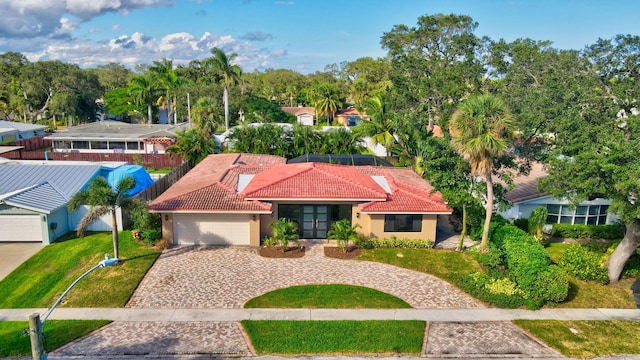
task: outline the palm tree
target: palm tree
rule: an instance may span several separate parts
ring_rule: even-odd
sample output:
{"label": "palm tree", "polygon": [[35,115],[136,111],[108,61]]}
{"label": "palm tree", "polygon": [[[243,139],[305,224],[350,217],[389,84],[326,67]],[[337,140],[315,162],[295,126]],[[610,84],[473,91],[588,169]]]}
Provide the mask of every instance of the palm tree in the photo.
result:
{"label": "palm tree", "polygon": [[216,150],[216,145],[213,139],[209,137],[206,137],[195,128],[191,128],[184,131],[180,131],[176,133],[177,138],[176,143],[170,146],[166,149],[166,153],[172,156],[176,155],[189,163],[192,167],[209,155],[214,153]]}
{"label": "palm tree", "polygon": [[484,94],[469,98],[462,102],[452,116],[450,122],[450,126],[453,138],[453,146],[469,163],[473,175],[484,177],[487,188],[486,214],[481,243],[481,249],[486,249],[490,224],[493,208],[493,191],[492,172],[494,168],[493,163],[494,159],[506,153],[513,140],[513,118],[503,101],[491,94]]}
{"label": "palm tree", "polygon": [[214,48],[210,51],[214,56],[207,60],[213,68],[222,78],[222,82],[224,86],[223,91],[223,98],[225,113],[225,129],[229,130],[229,105],[228,94],[230,85],[241,83],[242,69],[237,65],[232,65],[231,63],[238,54],[232,53],[227,56],[220,48]]}
{"label": "palm tree", "polygon": [[220,116],[219,115],[219,102],[215,99],[209,96],[198,99],[193,109],[195,123],[195,127],[206,137],[211,137],[219,125]]}
{"label": "palm tree", "polygon": [[148,68],[153,79],[158,82],[165,92],[165,95],[158,98],[158,105],[164,105],[167,109],[167,121],[171,123],[171,118],[175,111],[176,99],[173,91],[177,88],[183,85],[185,81],[179,77],[176,71],[173,67],[172,60],[168,59],[164,59],[161,61],[154,61],[154,65]]}
{"label": "palm tree", "polygon": [[105,214],[111,211],[112,225],[111,223],[114,251],[114,257],[119,259],[118,242],[118,230],[116,212],[117,208],[130,209],[139,205],[137,200],[128,197],[128,193],[135,187],[136,182],[134,178],[126,176],[119,180],[114,190],[104,176],[98,176],[91,181],[86,189],[75,194],[71,199],[68,205],[69,210],[76,211],[80,205],[85,204],[90,206],[89,212],[83,216],[78,226],[77,232],[78,236],[82,237],[88,226]]}
{"label": "palm tree", "polygon": [[372,144],[380,144],[385,147],[388,158],[390,156],[392,147],[397,143],[394,133],[394,124],[389,114],[387,113],[385,104],[380,96],[374,96],[366,103],[366,110],[370,117],[370,120],[361,122],[358,131],[362,133],[362,135],[371,137]]}
{"label": "palm tree", "polygon": [[152,106],[157,98],[158,94],[158,89],[155,83],[149,76],[140,75],[131,79],[129,85],[129,92],[133,97],[136,104],[147,104],[147,109],[148,123],[152,125]]}

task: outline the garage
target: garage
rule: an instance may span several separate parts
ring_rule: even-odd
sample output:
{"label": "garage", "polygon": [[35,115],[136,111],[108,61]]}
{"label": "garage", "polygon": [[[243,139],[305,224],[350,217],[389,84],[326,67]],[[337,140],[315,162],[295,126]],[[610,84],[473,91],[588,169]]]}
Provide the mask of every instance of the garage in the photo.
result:
{"label": "garage", "polygon": [[0,242],[42,242],[42,223],[40,215],[4,215],[0,217],[0,238]]}
{"label": "garage", "polygon": [[250,238],[249,215],[243,214],[174,214],[174,237],[177,244],[182,245],[250,245]]}

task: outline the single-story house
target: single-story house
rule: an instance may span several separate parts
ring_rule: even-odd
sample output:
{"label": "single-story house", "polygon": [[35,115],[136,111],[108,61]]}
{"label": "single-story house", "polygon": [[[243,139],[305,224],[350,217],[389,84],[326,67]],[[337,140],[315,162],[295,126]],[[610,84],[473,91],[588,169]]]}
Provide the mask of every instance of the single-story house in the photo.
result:
{"label": "single-story house", "polygon": [[22,123],[4,120],[0,120],[0,143],[6,143],[13,142],[17,140],[26,139],[45,135],[46,131],[48,127],[44,125]]}
{"label": "single-story house", "polygon": [[[104,176],[114,186],[124,176],[128,175],[136,178],[136,188],[131,191],[130,196],[153,184],[149,175],[140,165],[129,165],[125,163],[102,163],[55,161],[18,161],[2,160],[0,164],[0,230],[0,242],[40,242],[48,244],[70,231],[76,230],[81,219],[89,210],[89,206],[82,206],[73,213],[67,209],[68,202],[75,194],[85,188],[91,180],[97,176]],[[111,231],[111,218],[108,214],[88,227],[88,231]],[[119,230],[123,230],[123,214],[118,210]]]}
{"label": "single-story house", "polygon": [[345,126],[350,126],[348,127],[356,126],[362,121],[368,120],[369,116],[364,113],[362,114],[353,107],[348,107],[350,108],[342,109],[338,110],[334,116],[334,121],[339,124]]}
{"label": "single-story house", "polygon": [[189,123],[181,123],[177,125],[167,124],[132,124],[116,121],[106,120],[71,127],[48,136],[44,138],[52,141],[53,152],[107,153],[148,154],[161,154],[165,153],[166,148],[175,143],[177,137],[175,132],[186,129]]}
{"label": "single-story house", "polygon": [[556,223],[602,225],[615,223],[618,219],[616,215],[607,212],[611,203],[609,199],[596,198],[592,200],[582,202],[577,207],[572,207],[566,199],[556,199],[549,195],[538,191],[538,181],[542,178],[548,175],[544,164],[538,162],[534,162],[528,175],[519,175],[514,178],[514,188],[504,195],[514,206],[501,213],[504,218],[510,220],[528,218],[533,209],[541,206],[546,208],[548,212],[547,223],[548,227]]}
{"label": "single-story house", "polygon": [[315,125],[315,108],[311,107],[282,107],[282,110],[285,112],[296,116],[297,123],[304,125],[312,126]]}
{"label": "single-story house", "polygon": [[287,218],[297,224],[300,237],[304,239],[326,238],[333,222],[344,219],[360,226],[357,231],[369,237],[387,238],[392,236],[434,240],[436,235],[437,215],[452,212],[433,188],[410,169],[372,166],[353,166],[310,162],[304,163],[286,164],[286,159],[278,156],[249,154],[218,154],[209,156],[149,205],[150,211],[162,214],[163,238],[174,245],[242,245],[259,246],[261,238],[272,235],[269,224],[280,218]]}

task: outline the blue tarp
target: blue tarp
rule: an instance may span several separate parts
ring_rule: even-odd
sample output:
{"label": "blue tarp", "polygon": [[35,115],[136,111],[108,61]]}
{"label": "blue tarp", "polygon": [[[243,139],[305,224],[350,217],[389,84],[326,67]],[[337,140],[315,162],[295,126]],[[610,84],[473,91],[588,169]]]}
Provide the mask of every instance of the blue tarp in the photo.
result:
{"label": "blue tarp", "polygon": [[114,188],[121,179],[126,176],[131,176],[136,180],[136,184],[134,188],[125,195],[130,196],[134,195],[150,186],[153,182],[150,176],[142,166],[138,165],[123,165],[114,169],[108,168],[102,168],[101,174],[108,180],[110,185]]}

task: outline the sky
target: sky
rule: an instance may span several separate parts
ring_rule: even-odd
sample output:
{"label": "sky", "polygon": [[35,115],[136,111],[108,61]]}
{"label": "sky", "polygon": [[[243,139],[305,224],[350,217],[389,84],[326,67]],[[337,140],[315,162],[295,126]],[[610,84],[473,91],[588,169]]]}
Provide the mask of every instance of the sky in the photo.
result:
{"label": "sky", "polygon": [[437,13],[467,15],[479,24],[475,35],[510,41],[520,38],[552,41],[555,48],[579,50],[601,38],[608,39],[618,34],[640,35],[640,1],[636,0],[105,0],[0,0],[0,53],[11,51],[20,52],[33,62],[40,60],[60,60],[86,68],[116,62],[133,69],[136,64],[147,64],[166,58],[185,66],[190,60],[209,58],[213,46],[237,55],[235,62],[246,72],[285,68],[306,74],[324,70],[326,65],[368,57],[378,58],[387,55],[380,43],[381,37],[396,25],[416,26],[418,17]]}

